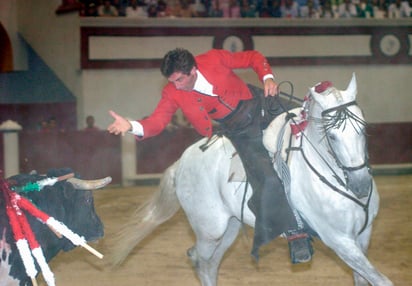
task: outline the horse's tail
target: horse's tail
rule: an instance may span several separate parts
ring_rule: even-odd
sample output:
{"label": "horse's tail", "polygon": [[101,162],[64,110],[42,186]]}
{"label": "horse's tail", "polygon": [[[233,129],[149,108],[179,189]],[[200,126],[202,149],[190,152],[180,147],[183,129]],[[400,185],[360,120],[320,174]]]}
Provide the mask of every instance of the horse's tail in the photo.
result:
{"label": "horse's tail", "polygon": [[129,217],[127,222],[122,227],[114,236],[107,239],[105,243],[109,252],[106,256],[107,260],[111,267],[119,266],[127,257],[137,244],[150,234],[158,226],[172,217],[180,209],[180,205],[176,195],[175,180],[175,173],[177,168],[178,162],[176,162],[167,169],[161,179],[159,187],[149,200],[137,208],[135,212]]}

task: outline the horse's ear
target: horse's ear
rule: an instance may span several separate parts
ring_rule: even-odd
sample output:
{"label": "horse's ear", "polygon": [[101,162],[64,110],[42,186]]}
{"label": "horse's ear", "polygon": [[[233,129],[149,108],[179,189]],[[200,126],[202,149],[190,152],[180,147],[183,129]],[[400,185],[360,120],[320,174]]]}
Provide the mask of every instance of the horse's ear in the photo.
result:
{"label": "horse's ear", "polygon": [[352,101],[356,99],[357,91],[357,86],[356,75],[354,72],[352,75],[352,78],[346,90],[345,91],[345,95],[349,101]]}

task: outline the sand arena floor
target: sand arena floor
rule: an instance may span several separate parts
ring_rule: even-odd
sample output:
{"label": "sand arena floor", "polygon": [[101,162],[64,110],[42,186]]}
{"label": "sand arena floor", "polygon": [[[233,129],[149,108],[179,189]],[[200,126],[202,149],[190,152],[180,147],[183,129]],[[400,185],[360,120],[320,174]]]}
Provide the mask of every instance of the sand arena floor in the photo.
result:
{"label": "sand arena floor", "polygon": [[[170,286],[200,285],[186,255],[186,250],[194,244],[194,237],[182,209],[172,219],[162,225],[136,248],[121,267],[115,271],[108,271],[103,266],[103,262],[82,248],[78,248],[68,253],[61,253],[49,264],[56,277],[56,285],[61,286],[72,285],[103,286],[114,285],[118,286],[129,285]],[[287,243],[281,237],[261,249],[261,259],[257,265],[249,254],[252,241],[252,229],[248,228],[247,235],[241,233],[233,246],[227,253],[221,266],[219,280],[219,286],[264,285],[329,285],[340,286],[353,285],[351,271],[333,252],[328,249],[317,239],[314,244],[315,252],[313,261],[305,265],[292,266],[289,261]],[[376,267],[393,281],[395,285],[401,286],[412,285],[412,175],[401,176],[377,176],[376,180],[381,198],[380,212],[374,224],[374,229],[368,257]],[[128,188],[110,187],[95,193],[96,208],[105,225],[106,236],[112,235],[115,228],[124,221],[125,217],[151,195],[156,186],[137,186]],[[105,250],[100,243],[93,243],[92,246],[104,254]],[[45,285],[40,276],[38,280],[39,285]]]}

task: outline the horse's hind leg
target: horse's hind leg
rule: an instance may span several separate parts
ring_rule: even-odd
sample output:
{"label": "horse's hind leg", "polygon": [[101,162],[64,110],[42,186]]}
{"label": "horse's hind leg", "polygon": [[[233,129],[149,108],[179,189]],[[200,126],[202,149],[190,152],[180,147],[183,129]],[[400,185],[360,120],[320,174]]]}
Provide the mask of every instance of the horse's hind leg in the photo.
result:
{"label": "horse's hind leg", "polygon": [[227,249],[232,245],[238,234],[241,224],[236,218],[233,217],[228,220],[227,228],[221,236],[213,239],[198,232],[196,232],[196,245],[188,250],[188,255],[192,262],[192,263],[201,282],[202,286],[216,286],[219,267],[223,256]]}

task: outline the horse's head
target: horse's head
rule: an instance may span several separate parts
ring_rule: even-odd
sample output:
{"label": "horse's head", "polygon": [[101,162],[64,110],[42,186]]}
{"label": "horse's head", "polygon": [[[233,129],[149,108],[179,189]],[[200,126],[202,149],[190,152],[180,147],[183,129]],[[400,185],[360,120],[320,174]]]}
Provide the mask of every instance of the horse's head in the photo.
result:
{"label": "horse's head", "polygon": [[359,197],[367,196],[371,186],[371,182],[372,178],[369,171],[367,147],[365,135],[366,122],[365,122],[362,111],[356,102],[357,86],[355,74],[353,74],[352,78],[346,90],[339,90],[334,87],[331,82],[321,82],[310,89],[310,93],[312,97],[317,104],[316,112],[320,119],[317,123],[321,124],[321,129],[324,134],[325,143],[337,164],[342,170],[345,176],[347,188]]}

